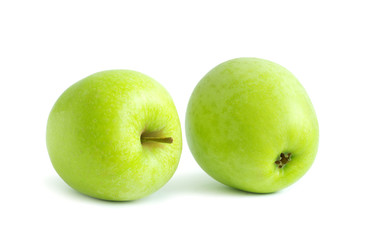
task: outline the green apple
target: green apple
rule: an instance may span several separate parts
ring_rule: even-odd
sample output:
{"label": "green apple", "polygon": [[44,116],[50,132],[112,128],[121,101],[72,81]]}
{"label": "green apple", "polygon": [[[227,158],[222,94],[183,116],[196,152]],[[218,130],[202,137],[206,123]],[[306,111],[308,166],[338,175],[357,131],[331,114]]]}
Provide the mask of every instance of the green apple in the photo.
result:
{"label": "green apple", "polygon": [[318,148],[319,130],[315,111],[305,90],[292,73],[280,65],[266,60],[255,58],[238,58],[223,63],[217,66],[205,75],[194,90],[188,104],[186,116],[186,130],[187,142],[194,157],[203,170],[215,179],[229,186],[246,191],[260,193],[268,193],[277,191],[286,187],[293,183],[303,176],[312,165]]}
{"label": "green apple", "polygon": [[54,168],[64,181],[73,188],[82,193],[92,197],[107,200],[118,201],[135,200],[150,194],[161,188],[172,176],[177,168],[181,153],[182,145],[181,129],[178,115],[172,99],[166,90],[157,82],[151,78],[138,72],[126,70],[110,70],[96,73],[74,84],[63,93],[57,101],[50,113],[47,125],[47,149]]}

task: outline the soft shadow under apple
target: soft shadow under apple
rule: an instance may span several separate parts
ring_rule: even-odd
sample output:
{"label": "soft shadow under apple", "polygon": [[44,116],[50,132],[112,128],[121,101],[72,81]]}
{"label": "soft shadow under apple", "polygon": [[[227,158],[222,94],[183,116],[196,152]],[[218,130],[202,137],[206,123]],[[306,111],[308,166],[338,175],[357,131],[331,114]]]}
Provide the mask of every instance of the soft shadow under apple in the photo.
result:
{"label": "soft shadow under apple", "polygon": [[160,190],[163,195],[200,195],[212,195],[219,196],[224,195],[245,197],[243,196],[263,196],[268,194],[263,194],[247,192],[236,189],[225,185],[220,183],[213,179],[205,173],[201,172],[193,172],[191,173],[184,173],[177,175],[177,174]]}
{"label": "soft shadow under apple", "polygon": [[109,204],[119,204],[121,203],[126,204],[141,203],[149,201],[156,201],[162,199],[167,199],[181,195],[194,196],[194,195],[207,196],[222,196],[255,197],[263,196],[268,194],[262,194],[247,192],[232,188],[222,184],[213,179],[203,172],[193,172],[191,173],[183,173],[175,174],[171,180],[161,189],[155,193],[142,199],[131,201],[120,202],[114,201],[110,201],[93,198],[78,192],[70,187],[57,176],[50,176],[45,178],[44,182],[47,188],[58,193],[79,201],[98,202]]}

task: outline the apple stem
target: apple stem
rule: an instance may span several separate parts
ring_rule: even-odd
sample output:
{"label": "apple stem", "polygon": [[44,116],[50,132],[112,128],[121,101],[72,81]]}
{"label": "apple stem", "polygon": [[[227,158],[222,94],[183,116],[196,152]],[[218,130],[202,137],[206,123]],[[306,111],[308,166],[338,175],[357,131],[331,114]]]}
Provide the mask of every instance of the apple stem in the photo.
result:
{"label": "apple stem", "polygon": [[147,142],[152,142],[150,141],[154,142],[167,143],[173,143],[173,138],[169,137],[153,137],[145,136],[141,136],[141,141],[142,143]]}

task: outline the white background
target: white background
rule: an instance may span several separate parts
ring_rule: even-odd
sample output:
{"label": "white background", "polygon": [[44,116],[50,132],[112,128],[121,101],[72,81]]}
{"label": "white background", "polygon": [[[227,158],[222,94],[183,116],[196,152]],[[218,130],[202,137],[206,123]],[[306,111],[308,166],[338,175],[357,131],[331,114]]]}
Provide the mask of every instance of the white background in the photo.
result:
{"label": "white background", "polygon": [[[371,207],[370,188],[371,178],[371,115],[371,57],[371,9],[365,1],[183,1],[1,1],[0,6],[0,151],[0,171],[1,197],[0,211],[0,239],[370,239]],[[283,65],[296,75],[308,92],[315,107],[320,125],[320,147],[315,163],[307,174],[293,186],[274,194],[260,195],[236,191],[213,180],[200,169],[189,151],[183,130],[183,152],[177,172],[167,185],[149,197],[137,201],[116,203],[97,200],[82,195],[71,189],[60,179],[50,163],[45,144],[46,123],[49,112],[60,94],[73,83],[97,71],[112,69],[131,69],[145,73],[160,82],[171,94],[179,113],[183,129],[187,103],[194,86],[210,69],[222,62],[237,57],[257,57],[269,59]]]}

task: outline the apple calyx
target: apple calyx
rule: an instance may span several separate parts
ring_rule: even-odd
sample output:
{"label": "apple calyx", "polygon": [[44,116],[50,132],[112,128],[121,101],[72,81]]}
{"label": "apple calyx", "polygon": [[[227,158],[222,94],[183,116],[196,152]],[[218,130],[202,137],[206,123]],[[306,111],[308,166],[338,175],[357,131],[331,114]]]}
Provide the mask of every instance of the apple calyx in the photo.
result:
{"label": "apple calyx", "polygon": [[280,159],[276,161],[275,160],[275,164],[279,165],[278,166],[278,168],[283,168],[290,160],[291,162],[291,155],[293,154],[289,153],[287,155],[283,153],[280,154]]}
{"label": "apple calyx", "polygon": [[149,142],[153,142],[168,143],[173,143],[173,138],[171,137],[155,137],[145,136],[141,136],[141,143]]}

